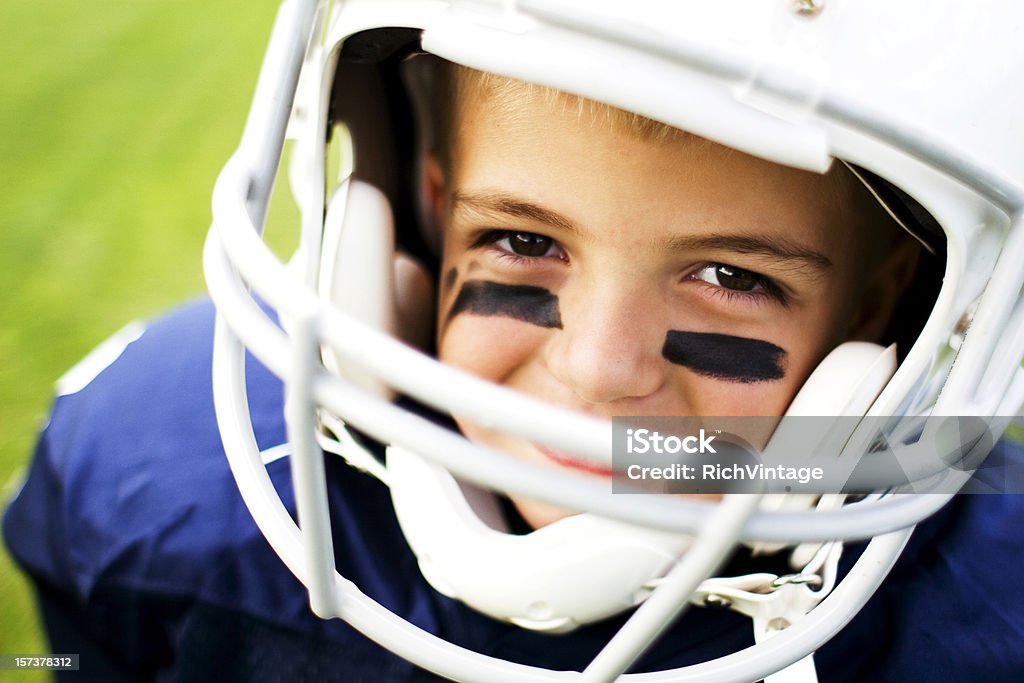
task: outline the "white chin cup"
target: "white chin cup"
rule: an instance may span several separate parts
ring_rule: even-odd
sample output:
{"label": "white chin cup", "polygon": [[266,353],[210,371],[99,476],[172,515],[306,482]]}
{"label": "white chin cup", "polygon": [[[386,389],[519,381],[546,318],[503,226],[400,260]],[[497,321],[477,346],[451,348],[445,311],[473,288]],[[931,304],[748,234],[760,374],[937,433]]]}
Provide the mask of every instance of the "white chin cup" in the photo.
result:
{"label": "white chin cup", "polygon": [[[559,633],[618,613],[640,603],[650,592],[643,587],[652,577],[661,577],[691,542],[688,536],[638,527],[588,514],[572,515],[524,535],[512,535],[500,527],[500,515],[493,496],[478,490],[465,491],[448,471],[408,451],[394,447],[388,448],[387,465],[391,494],[400,525],[418,559],[422,573],[435,589],[488,615],[529,629]],[[473,496],[476,510],[467,496]]]}
{"label": "white chin cup", "polygon": [[[427,581],[440,592],[493,617],[530,629],[558,633],[620,613],[642,602],[691,543],[690,536],[640,527],[586,513],[573,515],[521,536],[508,533],[493,494],[459,482],[446,470],[405,449],[389,447],[387,457],[388,480],[397,518]],[[896,364],[895,351],[875,345],[853,342],[841,345],[827,357],[809,379],[787,414],[849,415],[863,414],[891,376]],[[769,496],[764,507],[779,509],[809,508],[816,504],[818,496]],[[803,544],[794,551],[793,561],[804,563],[821,545]],[[755,552],[775,551],[785,546],[753,545]]]}

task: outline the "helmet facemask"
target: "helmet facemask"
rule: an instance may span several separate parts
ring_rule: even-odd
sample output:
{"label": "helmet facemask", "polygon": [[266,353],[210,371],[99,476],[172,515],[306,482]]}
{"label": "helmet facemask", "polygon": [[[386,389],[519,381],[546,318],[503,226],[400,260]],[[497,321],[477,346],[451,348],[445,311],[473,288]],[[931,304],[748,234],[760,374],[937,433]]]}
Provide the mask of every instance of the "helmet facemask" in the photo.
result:
{"label": "helmet facemask", "polygon": [[[814,609],[806,620],[760,607],[754,580],[706,579],[738,539],[763,550],[786,545],[799,560],[794,575],[815,574],[826,588],[835,580],[836,539],[878,537],[829,601],[847,615],[857,611],[894,561],[910,530],[882,537],[880,532],[906,528],[941,506],[942,498],[867,496],[840,508],[841,497],[779,498],[730,495],[721,503],[650,496],[615,496],[592,478],[528,465],[405,410],[397,394],[447,414],[464,415],[585,460],[610,465],[611,441],[607,423],[566,411],[441,365],[390,334],[429,350],[429,321],[409,323],[408,311],[430,310],[426,283],[437,278],[401,257],[396,267],[393,223],[399,224],[398,251],[419,239],[418,255],[429,254],[431,237],[408,237],[403,230],[417,214],[418,172],[402,180],[409,152],[385,154],[391,161],[364,165],[360,147],[396,137],[391,129],[363,143],[357,118],[345,119],[354,141],[355,180],[344,170],[336,190],[325,181],[323,132],[339,119],[338,91],[367,96],[357,77],[345,83],[346,59],[369,60],[372,69],[390,69],[403,53],[386,50],[364,33],[346,39],[344,27],[370,24],[363,4],[354,3],[332,18],[325,45],[312,44],[303,78],[310,97],[293,120],[298,201],[303,213],[303,242],[291,273],[259,257],[244,265],[236,254],[253,255],[253,239],[240,233],[262,222],[261,210],[226,209],[252,189],[245,170],[255,158],[238,153],[219,182],[207,259],[211,288],[224,317],[219,329],[219,414],[242,425],[225,443],[239,473],[253,454],[237,402],[222,387],[239,380],[237,339],[263,339],[252,348],[258,358],[287,381],[290,432],[305,542],[279,518],[260,522],[294,572],[310,586],[314,608],[323,616],[340,616],[409,657],[417,637],[374,607],[345,608],[346,601],[366,599],[334,574],[317,439],[349,455],[363,432],[391,448],[386,466],[354,454],[350,460],[391,484],[398,514],[428,578],[439,590],[473,604],[493,597],[487,585],[462,585],[439,568],[437,554],[451,554],[455,571],[492,578],[504,561],[476,567],[458,547],[439,550],[408,528],[420,524],[428,535],[463,519],[458,541],[541,547],[522,551],[515,576],[534,566],[564,580],[583,571],[561,567],[551,553],[561,548],[566,562],[587,564],[588,556],[567,539],[593,538],[592,547],[608,550],[608,560],[588,560],[609,573],[578,592],[590,614],[572,614],[553,603],[572,592],[553,581],[552,599],[523,597],[516,606],[481,604],[477,608],[523,626],[558,631],[628,608],[658,590],[595,665],[595,672],[616,673],[635,655],[686,602],[726,600],[753,615],[765,644],[743,675],[752,678],[804,656],[846,622],[835,609]],[[822,119],[811,124],[778,118],[794,130],[784,151],[762,148],[747,151],[820,171],[831,155],[886,178],[918,200],[947,232],[946,284],[898,368],[892,351],[871,347],[843,348],[810,377],[791,409],[809,414],[912,417],[949,409],[970,394],[971,372],[989,402],[973,404],[979,415],[996,415],[1023,393],[1019,377],[999,384],[995,370],[961,370],[942,383],[956,356],[947,344],[963,344],[963,314],[1019,325],[1019,305],[974,304],[982,292],[973,271],[1021,233],[1005,217],[1018,205],[995,198],[1017,190],[1012,181],[993,189],[963,187],[952,177],[992,180],[961,159],[954,169],[934,169],[950,152],[921,145],[903,130],[873,126],[869,117],[819,93]],[[700,125],[723,105],[710,89],[723,73],[698,69],[681,54],[665,65],[664,45],[654,44],[645,58],[628,24],[618,33],[595,11],[566,39],[564,22],[531,5],[512,20],[536,47],[513,68],[499,44],[515,34],[469,16],[422,11],[423,47],[459,62],[565,89],[602,40],[610,57],[653,60],[652,80],[665,75],[706,95],[707,109],[684,122],[664,114],[671,98],[655,98],[632,83],[611,94],[612,72],[584,93],[714,138],[718,125]],[[488,495],[477,501],[478,488],[526,495],[587,512],[562,527],[598,524],[593,530],[573,529],[562,538],[547,527],[526,539],[501,532]],[[780,108],[769,81],[754,79],[741,109],[756,100],[758,105],[722,124],[724,129]],[[446,646],[454,664],[423,664],[446,675],[480,679],[477,657]],[[806,605],[795,599],[780,601],[809,611],[826,592],[815,582],[783,581],[775,589],[788,595],[813,593]],[[238,285],[248,284],[278,312],[283,329],[263,320]],[[581,48],[563,71],[542,70],[547,51]],[[643,554],[639,546],[650,548],[642,571],[614,559]],[[254,472],[242,487],[267,494]],[[740,149],[768,136],[763,133],[734,141]],[[443,510],[444,520],[433,524],[423,511]],[[997,279],[1013,280],[1005,264],[996,267]],[[782,647],[802,641],[804,646],[780,655]],[[613,607],[594,606],[599,592]],[[616,527],[624,545],[610,540]],[[957,225],[982,227],[950,232]],[[388,16],[373,17],[387,27]]]}

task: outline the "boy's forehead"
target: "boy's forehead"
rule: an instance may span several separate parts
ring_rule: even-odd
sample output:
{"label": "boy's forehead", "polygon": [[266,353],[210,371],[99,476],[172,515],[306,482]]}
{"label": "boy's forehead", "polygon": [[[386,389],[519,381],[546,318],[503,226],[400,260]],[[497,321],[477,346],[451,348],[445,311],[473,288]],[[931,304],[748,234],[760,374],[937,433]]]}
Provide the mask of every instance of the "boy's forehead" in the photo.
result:
{"label": "boy's forehead", "polygon": [[[652,119],[599,102],[543,86],[462,68],[456,95],[459,127],[452,153],[457,167],[459,157],[467,152],[471,157],[479,141],[475,134],[481,126],[500,144],[514,145],[524,140],[538,141],[553,131],[583,131],[590,143],[600,139],[615,138],[661,149],[669,156],[674,155],[702,175],[730,175],[741,169],[752,177],[762,179],[769,175],[784,179],[777,187],[775,202],[800,202],[817,206],[819,211],[832,215],[832,219],[868,232],[876,237],[899,229],[875,199],[843,164],[837,163],[824,175],[787,167],[756,157]],[[595,144],[579,146],[572,154],[584,157],[594,152]]]}

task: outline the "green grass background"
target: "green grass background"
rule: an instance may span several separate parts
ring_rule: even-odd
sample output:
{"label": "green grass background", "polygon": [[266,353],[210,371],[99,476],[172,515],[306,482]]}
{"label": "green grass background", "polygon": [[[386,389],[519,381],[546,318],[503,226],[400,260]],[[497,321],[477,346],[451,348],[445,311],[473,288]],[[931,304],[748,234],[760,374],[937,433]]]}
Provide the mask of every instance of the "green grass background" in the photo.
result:
{"label": "green grass background", "polygon": [[[0,1],[0,492],[5,502],[17,489],[52,396],[53,382],[93,347],[130,320],[151,315],[202,290],[201,245],[210,221],[209,197],[214,178],[238,140],[276,9],[276,0],[92,0],[88,2],[45,2],[38,0]],[[3,548],[0,552],[0,653],[47,653],[28,585]],[[0,671],[0,681],[47,680],[45,673]]]}
{"label": "green grass background", "polygon": [[[215,175],[237,143],[276,7],[276,0],[99,0],[57,3],[38,0],[1,0],[0,5],[0,495],[5,500],[16,491],[51,399],[53,382],[88,351],[128,321],[151,315],[203,289],[200,265],[201,245],[210,220],[209,197]],[[28,587],[4,549],[0,548],[0,653],[47,653]],[[0,671],[0,681],[46,681],[45,673]]]}

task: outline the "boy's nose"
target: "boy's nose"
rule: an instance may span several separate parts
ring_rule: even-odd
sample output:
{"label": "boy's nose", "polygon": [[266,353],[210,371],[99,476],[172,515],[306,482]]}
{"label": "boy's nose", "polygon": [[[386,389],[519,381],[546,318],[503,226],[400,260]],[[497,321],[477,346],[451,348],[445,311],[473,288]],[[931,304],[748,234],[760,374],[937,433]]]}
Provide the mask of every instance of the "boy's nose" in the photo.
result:
{"label": "boy's nose", "polygon": [[641,399],[654,396],[667,380],[666,362],[661,353],[666,329],[648,292],[645,300],[644,293],[623,291],[606,283],[574,295],[564,292],[561,302],[563,328],[550,339],[547,349],[547,363],[550,372],[582,401],[592,405],[602,405],[625,399]]}

